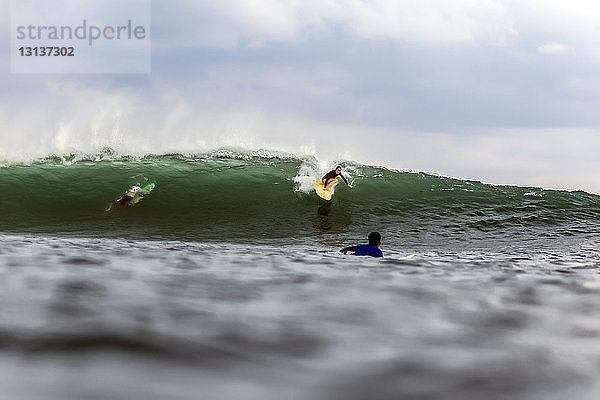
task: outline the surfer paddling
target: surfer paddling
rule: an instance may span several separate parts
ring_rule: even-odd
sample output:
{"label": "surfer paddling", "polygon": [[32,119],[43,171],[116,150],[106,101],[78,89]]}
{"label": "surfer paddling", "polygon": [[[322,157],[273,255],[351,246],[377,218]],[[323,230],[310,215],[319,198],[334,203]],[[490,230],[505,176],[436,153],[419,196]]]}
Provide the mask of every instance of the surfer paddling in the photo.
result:
{"label": "surfer paddling", "polygon": [[333,186],[337,184],[338,180],[338,177],[341,177],[349,188],[353,188],[342,174],[342,170],[341,166],[337,166],[334,170],[332,170],[323,176],[321,180],[323,183],[324,190],[329,191]]}
{"label": "surfer paddling", "polygon": [[354,251],[354,255],[361,256],[383,257],[383,253],[379,247],[381,244],[381,234],[378,232],[371,232],[368,236],[369,245],[365,245],[351,246],[343,248],[339,251],[345,254],[349,251]]}

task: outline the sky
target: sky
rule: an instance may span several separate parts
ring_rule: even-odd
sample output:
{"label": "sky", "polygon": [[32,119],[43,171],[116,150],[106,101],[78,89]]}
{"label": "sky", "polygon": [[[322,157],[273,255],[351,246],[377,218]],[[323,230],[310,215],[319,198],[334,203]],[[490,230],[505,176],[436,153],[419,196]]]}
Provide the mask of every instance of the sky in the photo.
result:
{"label": "sky", "polygon": [[[355,0],[151,1],[151,72],[147,74],[14,74],[10,72],[10,0],[0,0],[0,77],[0,160],[15,161],[76,151],[90,154],[105,146],[130,154],[178,152],[193,153],[225,146],[241,149],[264,149],[315,155],[328,163],[346,159],[406,170],[421,171],[496,184],[514,184],[600,193],[600,3],[591,1],[513,0]],[[114,8],[115,17],[135,11],[123,6]]]}

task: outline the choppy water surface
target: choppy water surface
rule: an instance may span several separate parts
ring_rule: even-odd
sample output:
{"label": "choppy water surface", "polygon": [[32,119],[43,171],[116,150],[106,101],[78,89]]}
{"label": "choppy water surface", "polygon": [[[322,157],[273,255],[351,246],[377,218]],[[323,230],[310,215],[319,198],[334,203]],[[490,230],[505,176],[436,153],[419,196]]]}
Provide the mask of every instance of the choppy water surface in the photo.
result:
{"label": "choppy water surface", "polygon": [[0,236],[0,387],[4,399],[450,399],[597,399],[600,392],[596,383],[600,377],[600,241],[592,234],[563,235],[550,240],[533,236],[481,246],[452,242],[446,245],[408,243],[402,248],[383,245],[385,260],[344,256],[336,252],[338,243],[306,245],[204,244],[190,242],[60,238],[33,236]]}

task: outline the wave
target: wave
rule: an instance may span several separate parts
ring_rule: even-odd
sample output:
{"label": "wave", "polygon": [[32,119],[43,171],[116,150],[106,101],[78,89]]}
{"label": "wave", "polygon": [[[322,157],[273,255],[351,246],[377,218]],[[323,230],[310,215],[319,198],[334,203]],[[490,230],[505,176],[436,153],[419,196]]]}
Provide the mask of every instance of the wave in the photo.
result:
{"label": "wave", "polygon": [[[213,241],[267,241],[306,242],[332,234],[350,237],[362,237],[371,230],[385,231],[391,238],[428,233],[449,237],[460,237],[471,232],[506,232],[526,229],[543,230],[549,227],[570,232],[591,232],[600,224],[600,197],[583,192],[569,192],[527,187],[498,186],[416,172],[406,172],[349,161],[338,161],[353,184],[352,190],[340,185],[332,201],[326,202],[318,198],[311,189],[315,180],[336,164],[322,165],[315,157],[265,151],[241,152],[225,149],[203,154],[167,154],[138,157],[118,155],[108,149],[93,156],[73,155],[48,157],[26,164],[3,165],[0,169],[0,231],[7,233],[37,233],[72,234],[111,237]],[[155,183],[154,190],[133,207],[108,208],[132,186]]]}

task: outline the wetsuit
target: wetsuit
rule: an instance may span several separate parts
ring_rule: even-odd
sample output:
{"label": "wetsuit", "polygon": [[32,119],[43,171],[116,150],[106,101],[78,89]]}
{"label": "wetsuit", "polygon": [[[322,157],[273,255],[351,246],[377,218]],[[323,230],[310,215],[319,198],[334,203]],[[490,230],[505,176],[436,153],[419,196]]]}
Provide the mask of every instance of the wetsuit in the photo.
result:
{"label": "wetsuit", "polygon": [[129,191],[118,199],[115,203],[120,206],[129,206],[131,202],[137,194],[140,197],[144,197],[145,195],[138,186],[137,188],[139,189],[133,190],[133,188]]}
{"label": "wetsuit", "polygon": [[352,246],[344,248],[344,250],[349,251],[355,251],[354,255],[361,256],[383,257],[383,254],[379,247],[370,245],[360,245],[356,246]]}
{"label": "wetsuit", "polygon": [[[324,187],[325,189],[327,186],[327,184],[330,179],[334,179],[338,177],[337,173],[336,175],[336,170],[332,170],[322,177],[322,179]],[[339,175],[344,181],[348,186],[348,182],[344,176],[340,173]]]}

